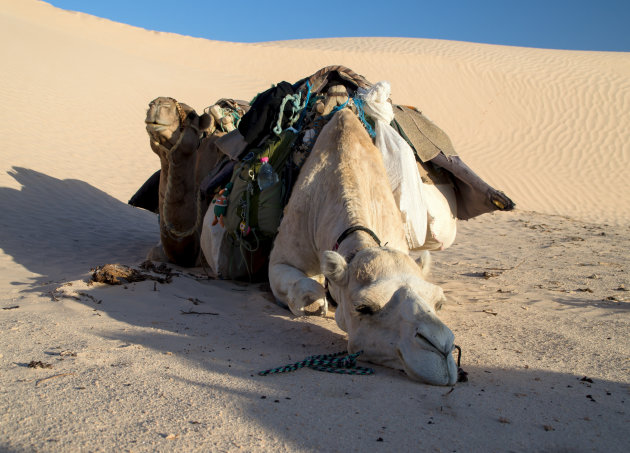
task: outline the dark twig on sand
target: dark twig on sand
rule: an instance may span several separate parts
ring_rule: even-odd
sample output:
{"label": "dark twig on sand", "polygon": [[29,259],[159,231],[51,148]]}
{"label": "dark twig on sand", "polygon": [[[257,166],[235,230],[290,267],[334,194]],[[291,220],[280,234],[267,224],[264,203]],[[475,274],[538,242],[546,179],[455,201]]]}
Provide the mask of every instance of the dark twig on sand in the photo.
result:
{"label": "dark twig on sand", "polygon": [[73,375],[76,373],[63,373],[55,375],[54,375],[44,378],[37,380],[35,385],[37,386],[38,385],[42,382],[55,378],[65,376]]}
{"label": "dark twig on sand", "polygon": [[188,311],[180,310],[181,312],[181,314],[188,315],[192,314],[197,315],[219,315],[218,313],[210,312],[206,312]]}

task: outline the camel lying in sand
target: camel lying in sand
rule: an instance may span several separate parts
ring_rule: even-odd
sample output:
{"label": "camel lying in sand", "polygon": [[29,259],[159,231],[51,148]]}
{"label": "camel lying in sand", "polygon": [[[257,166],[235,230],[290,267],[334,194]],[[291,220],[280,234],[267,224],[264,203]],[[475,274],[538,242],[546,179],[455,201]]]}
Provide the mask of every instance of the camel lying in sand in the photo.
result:
{"label": "camel lying in sand", "polygon": [[[159,189],[160,243],[149,253],[148,258],[160,261],[169,261],[184,266],[198,265],[202,259],[199,240],[202,219],[210,201],[202,199],[199,188],[201,181],[225,156],[215,148],[215,140],[227,133],[217,126],[213,115],[205,113],[200,116],[190,107],[169,97],[158,97],[149,104],[145,121],[151,148],[160,157],[161,167]],[[246,112],[247,104],[242,101],[235,101]]]}
{"label": "camel lying in sand", "polygon": [[276,298],[286,303],[295,315],[325,314],[329,307],[321,275],[328,280],[330,293],[338,305],[335,314],[337,325],[348,333],[348,350],[352,353],[362,350],[365,359],[378,364],[405,370],[412,379],[436,385],[453,385],[457,379],[457,369],[452,354],[454,335],[434,314],[444,300],[441,288],[426,282],[421,268],[410,258],[401,215],[388,184],[383,184],[387,177],[381,154],[354,113],[346,108],[338,112],[323,129],[299,176],[288,204],[270,257],[269,278],[272,290]]}

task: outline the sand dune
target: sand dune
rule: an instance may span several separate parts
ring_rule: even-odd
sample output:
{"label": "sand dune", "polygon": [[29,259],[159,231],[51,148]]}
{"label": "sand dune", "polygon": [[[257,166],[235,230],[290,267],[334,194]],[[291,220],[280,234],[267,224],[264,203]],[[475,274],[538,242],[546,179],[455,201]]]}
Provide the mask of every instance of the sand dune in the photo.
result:
{"label": "sand dune", "polygon": [[[628,247],[630,243],[630,178],[630,54],[532,49],[435,40],[392,38],[349,38],[257,43],[220,42],[146,30],[56,8],[35,0],[0,0],[0,131],[0,282],[2,350],[0,354],[1,449],[6,451],[151,450],[355,450],[518,451],[622,451],[628,444],[629,351]],[[390,80],[394,102],[415,105],[449,134],[462,158],[493,186],[508,193],[518,205],[516,213],[489,215],[462,224],[455,247],[435,256],[434,280],[443,286],[451,302],[442,315],[463,346],[472,382],[448,391],[412,383],[395,371],[379,368],[375,377],[346,379],[308,371],[275,378],[252,378],[256,370],[312,354],[345,348],[344,336],[331,319],[296,319],[271,303],[264,289],[206,280],[185,271],[168,286],[145,282],[123,288],[86,286],[89,268],[109,262],[138,264],[160,235],[154,215],[125,205],[130,196],[160,165],[150,150],[143,122],[149,100],[169,95],[200,110],[222,97],[249,99],[279,80],[295,81],[329,64],[344,64],[373,81]],[[32,370],[25,366],[31,359],[51,362],[53,370]],[[186,317],[179,312],[193,308],[219,314]],[[77,356],[59,356],[67,348]]]}
{"label": "sand dune", "polygon": [[[395,102],[416,105],[447,131],[465,160],[492,184],[513,195],[520,208],[616,224],[627,223],[630,217],[629,201],[619,195],[630,192],[628,180],[621,174],[630,155],[629,142],[630,121],[625,113],[630,105],[630,55],[623,53],[556,51],[417,39],[350,38],[247,44],[216,42],[139,29],[77,13],[64,12],[42,3],[10,2],[3,8],[3,30],[13,45],[3,48],[4,69],[2,96],[22,109],[5,109],[1,120],[10,132],[8,145],[29,155],[38,154],[38,160],[58,170],[76,168],[75,161],[67,165],[47,160],[58,154],[46,147],[62,143],[69,157],[89,152],[106,169],[123,174],[128,185],[104,182],[101,176],[91,181],[123,201],[157,165],[147,149],[141,119],[147,102],[159,95],[170,95],[201,110],[222,96],[251,99],[257,92],[280,80],[294,81],[328,64],[343,63],[372,80],[389,79]],[[46,118],[46,128],[31,128],[38,119]],[[5,165],[21,164],[18,159],[5,161]],[[130,159],[138,159],[142,172]],[[74,134],[66,133],[71,123]]]}

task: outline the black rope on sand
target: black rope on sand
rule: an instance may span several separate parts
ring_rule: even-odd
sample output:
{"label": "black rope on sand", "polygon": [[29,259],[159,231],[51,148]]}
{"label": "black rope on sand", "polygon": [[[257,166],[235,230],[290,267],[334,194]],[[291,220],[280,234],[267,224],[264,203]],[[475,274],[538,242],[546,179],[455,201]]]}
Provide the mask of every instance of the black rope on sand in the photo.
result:
{"label": "black rope on sand", "polygon": [[356,366],[356,359],[363,351],[348,355],[346,350],[335,354],[318,355],[310,356],[303,360],[295,363],[262,371],[258,373],[262,377],[270,374],[291,372],[306,367],[319,371],[341,374],[360,375],[369,375],[374,374],[374,370],[370,368]]}
{"label": "black rope on sand", "polygon": [[453,345],[453,349],[458,351],[457,363],[458,371],[458,377],[457,382],[467,382],[468,380],[468,373],[463,370],[460,365],[461,357],[461,347],[457,345]]}

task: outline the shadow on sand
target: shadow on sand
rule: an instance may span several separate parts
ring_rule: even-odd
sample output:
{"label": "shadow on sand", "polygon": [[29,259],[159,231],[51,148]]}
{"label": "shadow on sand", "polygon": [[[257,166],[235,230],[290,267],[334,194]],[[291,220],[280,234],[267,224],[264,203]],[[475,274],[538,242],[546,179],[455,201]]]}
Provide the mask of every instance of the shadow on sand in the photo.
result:
{"label": "shadow on sand", "polygon": [[[123,399],[127,395],[151,406],[150,389],[178,387],[168,402],[170,411],[189,415],[192,401],[206,407],[193,413],[220,410],[212,405],[217,393],[231,395],[225,412],[240,415],[250,428],[260,429],[292,450],[314,450],[324,437],[333,439],[338,451],[419,451],[622,451],[630,442],[627,411],[628,387],[623,383],[600,380],[583,380],[577,375],[511,367],[497,368],[464,365],[470,381],[450,388],[426,386],[411,381],[399,371],[378,367],[374,376],[340,376],[308,370],[287,374],[259,377],[257,371],[298,361],[311,354],[336,352],[346,348],[345,336],[332,329],[333,320],[318,323],[290,317],[289,313],[273,304],[268,293],[255,286],[242,287],[225,281],[202,281],[183,274],[164,286],[147,281],[117,287],[93,286],[79,302],[91,311],[106,313],[102,325],[85,320],[100,338],[120,345],[111,360],[121,361],[127,345],[140,345],[150,351],[141,357],[154,363],[129,364],[128,380],[134,378],[133,366],[152,366],[150,385],[122,381],[114,362],[100,370],[99,380]],[[82,278],[91,266],[108,262],[138,263],[159,235],[154,215],[134,209],[82,181],[56,179],[32,170],[17,168],[10,174],[23,185],[22,190],[0,188],[0,247],[20,264],[40,276],[24,291],[34,291],[46,280]],[[222,417],[211,414],[207,419],[182,420],[210,433]],[[94,405],[107,405],[111,394],[94,391]],[[161,357],[175,356],[163,363]],[[76,257],[69,265],[67,256]]]}
{"label": "shadow on sand", "polygon": [[[305,369],[290,373],[260,377],[257,373],[264,369],[290,364],[311,355],[342,351],[346,346],[345,336],[334,329],[332,320],[314,323],[302,318],[292,318],[289,313],[272,303],[270,294],[253,285],[242,287],[225,281],[197,281],[184,276],[175,278],[171,284],[157,285],[147,281],[130,285],[126,290],[119,287],[92,288],[89,293],[102,302],[97,305],[87,298],[83,303],[127,324],[141,327],[137,330],[103,329],[99,334],[103,339],[122,345],[139,345],[174,359],[155,370],[153,377],[157,387],[174,385],[185,394],[169,401],[173,410],[190,414],[187,399],[203,402],[215,411],[212,400],[219,395],[228,402],[228,411],[265,433],[265,438],[278,438],[291,450],[310,450],[320,443],[322,435],[334,439],[339,451],[369,451],[383,444],[384,451],[538,451],[569,452],[596,451],[623,451],[630,437],[625,427],[630,420],[627,411],[630,397],[628,384],[532,368],[467,365],[465,355],[463,367],[469,374],[469,382],[457,384],[454,388],[429,386],[412,382],[401,371],[375,366],[375,376],[342,376]],[[217,422],[211,415],[207,421],[191,420],[208,428]],[[137,293],[133,305],[120,294],[124,293]],[[133,387],[125,388],[118,384],[118,393],[134,392]]]}
{"label": "shadow on sand", "polygon": [[40,275],[31,282],[11,282],[16,285],[27,285],[27,289],[36,290],[36,286],[52,281],[76,279],[88,272],[91,266],[113,262],[139,262],[159,239],[158,227],[155,215],[146,211],[134,208],[112,197],[106,193],[82,181],[74,179],[61,180],[30,169],[14,167],[8,174],[23,186],[20,190],[4,187],[0,188],[0,247],[18,263],[31,272]]}

